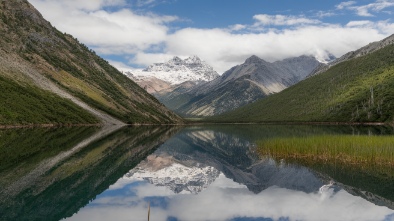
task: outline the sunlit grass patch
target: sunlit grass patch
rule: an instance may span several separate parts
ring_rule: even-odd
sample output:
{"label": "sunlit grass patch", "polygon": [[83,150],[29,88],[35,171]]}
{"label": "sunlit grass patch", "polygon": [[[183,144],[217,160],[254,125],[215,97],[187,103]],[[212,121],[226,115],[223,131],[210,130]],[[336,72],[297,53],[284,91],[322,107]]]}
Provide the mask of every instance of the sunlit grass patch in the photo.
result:
{"label": "sunlit grass patch", "polygon": [[260,154],[264,156],[269,156],[274,158],[289,159],[306,159],[320,161],[334,161],[352,164],[372,164],[390,166],[394,166],[394,136],[379,136],[357,135],[319,135],[321,136],[303,137],[273,138],[272,139],[262,140],[258,142],[259,150]]}

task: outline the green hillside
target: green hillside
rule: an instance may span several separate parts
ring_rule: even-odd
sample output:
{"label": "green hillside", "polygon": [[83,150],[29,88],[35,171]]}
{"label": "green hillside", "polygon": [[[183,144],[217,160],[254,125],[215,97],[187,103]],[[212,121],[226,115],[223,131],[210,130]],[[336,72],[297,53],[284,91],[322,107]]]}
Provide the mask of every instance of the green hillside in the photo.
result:
{"label": "green hillside", "polygon": [[[0,131],[0,136],[6,137],[0,141],[1,162],[0,171],[0,187],[0,202],[1,220],[38,220],[57,221],[71,216],[105,190],[149,155],[159,146],[176,132],[175,128],[164,126],[145,126],[143,127],[125,127],[99,139],[76,151],[72,149],[80,142],[87,139],[98,130],[93,127],[82,127],[47,129],[43,128],[32,130],[28,129],[8,130]],[[38,175],[27,182],[20,182],[31,173]],[[58,156],[66,152],[72,152],[71,155],[60,160],[56,160]],[[38,168],[45,168],[43,173],[34,173]],[[53,162],[44,167],[46,162]]]}
{"label": "green hillside", "polygon": [[10,79],[0,76],[0,89],[1,87],[0,99],[1,103],[0,108],[0,125],[13,125],[36,124],[92,124],[99,123],[99,120],[72,102],[47,91],[41,89],[27,84],[24,85]]}
{"label": "green hillside", "polygon": [[228,122],[311,122],[393,122],[394,110],[394,45],[389,45],[373,53],[337,64],[325,72],[307,79],[277,94],[270,96],[252,104],[228,113],[208,119],[211,121]]}
{"label": "green hillside", "polygon": [[[182,122],[180,118],[167,109],[153,97],[95,53],[75,38],[68,34],[62,33],[45,20],[37,10],[25,0],[17,1],[2,1],[0,5],[0,75],[15,80],[37,84],[35,77],[39,75],[49,79],[59,87],[92,107],[108,114],[126,123],[136,124],[143,123],[152,123],[156,124]],[[57,108],[53,108],[55,115],[62,115],[56,112]],[[7,112],[14,112],[10,108]],[[43,83],[38,85],[43,88]],[[52,90],[50,87],[44,89]],[[31,73],[39,73],[34,75]]]}

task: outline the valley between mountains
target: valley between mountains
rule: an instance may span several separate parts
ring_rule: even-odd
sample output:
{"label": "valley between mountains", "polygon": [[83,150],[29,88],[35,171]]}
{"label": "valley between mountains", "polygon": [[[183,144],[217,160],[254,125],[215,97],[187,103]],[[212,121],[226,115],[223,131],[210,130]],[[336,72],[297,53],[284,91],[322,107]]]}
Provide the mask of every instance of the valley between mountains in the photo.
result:
{"label": "valley between mountains", "polygon": [[[246,59],[244,63],[231,68],[219,76],[212,80],[202,77],[205,70],[212,71],[201,65],[203,61],[194,57],[198,62],[192,66],[199,67],[200,72],[196,74],[191,70],[187,69],[187,64],[182,59],[176,58],[165,63],[155,64],[144,70],[127,74],[139,84],[156,89],[149,92],[169,108],[181,116],[188,118],[201,119],[205,122],[230,123],[298,122],[341,123],[393,123],[394,77],[394,34],[380,41],[371,43],[355,51],[350,52],[338,58],[331,56],[325,61],[318,61],[315,57],[305,55],[270,63],[254,55]],[[185,69],[188,76],[192,76],[180,83],[179,76],[175,81],[164,77],[178,69]],[[147,83],[155,81],[166,82],[166,88],[160,88],[161,84]],[[159,67],[165,67],[165,74],[154,70]]]}
{"label": "valley between mountains", "polygon": [[[252,56],[243,63],[228,70],[220,76],[199,59],[195,57],[182,60],[176,57],[166,63],[159,64],[155,64],[142,71],[134,73],[128,73],[130,77],[142,86],[147,85],[147,82],[151,82],[159,80],[168,82],[169,86],[161,90],[151,90],[152,95],[158,98],[161,102],[181,116],[188,117],[204,117],[218,115],[235,109],[251,103],[272,94],[277,93],[290,86],[302,80],[320,65],[322,64],[313,57],[309,56],[301,56],[271,63],[264,61],[256,56]],[[172,73],[177,72],[177,70],[185,70],[183,75],[189,77],[182,80],[174,74],[172,79],[165,77]],[[159,87],[163,84],[151,84],[148,88]],[[164,71],[156,71],[160,67],[166,67]],[[191,60],[195,61],[192,65],[188,62]],[[188,66],[191,66],[195,69],[189,69]]]}
{"label": "valley between mountains", "polygon": [[132,70],[121,72],[71,35],[61,32],[54,27],[26,0],[19,1],[1,1],[0,8],[0,84],[2,90],[0,97],[0,126],[49,125],[112,125],[139,124],[184,124],[187,119],[199,119],[205,122],[229,123],[298,122],[327,122],[360,123],[371,122],[394,123],[394,35],[337,58],[330,56],[328,60],[321,61],[310,55],[302,55],[273,62],[268,62],[252,54],[241,64],[231,67],[223,73],[218,73],[200,57],[192,56],[187,58],[175,57],[167,62],[153,64],[142,70]]}

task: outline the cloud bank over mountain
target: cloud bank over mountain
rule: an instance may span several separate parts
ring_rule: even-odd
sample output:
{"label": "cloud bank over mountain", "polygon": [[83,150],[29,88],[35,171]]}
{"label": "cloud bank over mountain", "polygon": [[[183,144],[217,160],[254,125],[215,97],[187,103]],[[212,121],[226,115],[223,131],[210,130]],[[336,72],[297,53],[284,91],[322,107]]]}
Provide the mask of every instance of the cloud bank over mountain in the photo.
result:
{"label": "cloud bank over mountain", "polygon": [[354,50],[371,42],[380,40],[394,32],[394,24],[391,19],[381,15],[389,15],[394,5],[394,1],[383,0],[371,1],[367,4],[359,4],[355,1],[341,2],[330,7],[310,12],[295,12],[291,14],[282,12],[262,13],[250,16],[249,23],[236,23],[213,27],[198,27],[193,24],[193,20],[173,14],[160,14],[149,10],[157,4],[167,4],[159,1],[150,1],[146,2],[117,0],[80,1],[48,0],[31,0],[32,4],[40,10],[47,19],[61,31],[72,34],[97,52],[110,60],[119,69],[132,67],[137,68],[144,67],[153,63],[163,62],[174,56],[185,56],[196,55],[203,59],[217,71],[221,74],[230,67],[240,63],[253,54],[258,56],[270,62],[300,55],[312,55],[318,58],[327,57],[329,52],[338,57],[349,51]]}

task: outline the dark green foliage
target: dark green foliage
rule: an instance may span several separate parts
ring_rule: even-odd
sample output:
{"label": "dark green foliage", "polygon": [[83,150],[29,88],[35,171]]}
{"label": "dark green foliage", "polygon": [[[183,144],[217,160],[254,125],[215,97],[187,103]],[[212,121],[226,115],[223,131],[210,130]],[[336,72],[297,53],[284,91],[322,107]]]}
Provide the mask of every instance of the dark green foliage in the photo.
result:
{"label": "dark green foliage", "polygon": [[[5,61],[19,59],[20,63],[7,68],[13,70],[18,64],[22,71],[15,71],[14,75],[28,75],[22,70],[33,69],[51,80],[71,94],[82,100],[90,106],[103,111],[125,122],[134,124],[147,123],[157,124],[183,122],[180,118],[168,110],[153,97],[131,80],[109,64],[107,61],[96,55],[96,53],[70,35],[61,33],[42,17],[37,10],[25,0],[19,1],[5,1],[0,4],[0,36],[0,54],[4,52]],[[22,123],[31,123],[27,121]]]}
{"label": "dark green foliage", "polygon": [[393,122],[394,106],[394,45],[390,45],[371,54],[340,63],[321,74],[309,78],[281,92],[229,113],[210,119],[216,121],[256,122],[305,121],[332,122]]}
{"label": "dark green foliage", "polygon": [[[150,154],[171,135],[171,128],[167,127],[131,127],[122,129],[90,144],[71,156],[55,165],[48,171],[44,174],[40,174],[40,178],[26,188],[17,192],[11,196],[1,191],[8,189],[10,185],[2,185],[0,192],[0,211],[3,211],[1,219],[8,220],[60,220],[63,218],[71,216],[105,190],[136,165]],[[66,140],[60,137],[54,137],[54,143],[52,146],[48,139],[45,145],[40,146],[44,148],[40,154],[42,155],[45,150],[45,146],[50,145],[57,149],[70,150],[73,146],[67,144],[63,145],[61,140]],[[4,177],[9,177],[12,171],[8,171],[4,173],[0,173]],[[74,136],[78,140],[86,139],[86,136]],[[15,180],[17,181],[26,174],[18,174]],[[24,166],[21,162],[14,167],[19,168]],[[76,134],[69,130],[69,138]],[[49,160],[51,156],[48,155],[41,160]],[[44,138],[40,136],[36,139]],[[26,147],[22,149],[28,151]],[[56,135],[61,136],[60,132]]]}
{"label": "dark green foliage", "polygon": [[60,97],[54,94],[30,85],[21,85],[12,80],[0,76],[0,87],[2,91],[0,94],[0,125],[14,125],[37,124],[94,124],[99,122],[95,117],[85,111],[69,100]]}
{"label": "dark green foliage", "polygon": [[98,130],[98,127],[74,127],[68,128],[66,127],[56,128],[57,129],[49,128],[19,129],[4,129],[0,130],[0,173],[6,171],[15,169],[19,165],[23,164],[24,169],[28,168],[35,165],[44,159],[57,155],[59,152],[67,150]]}

